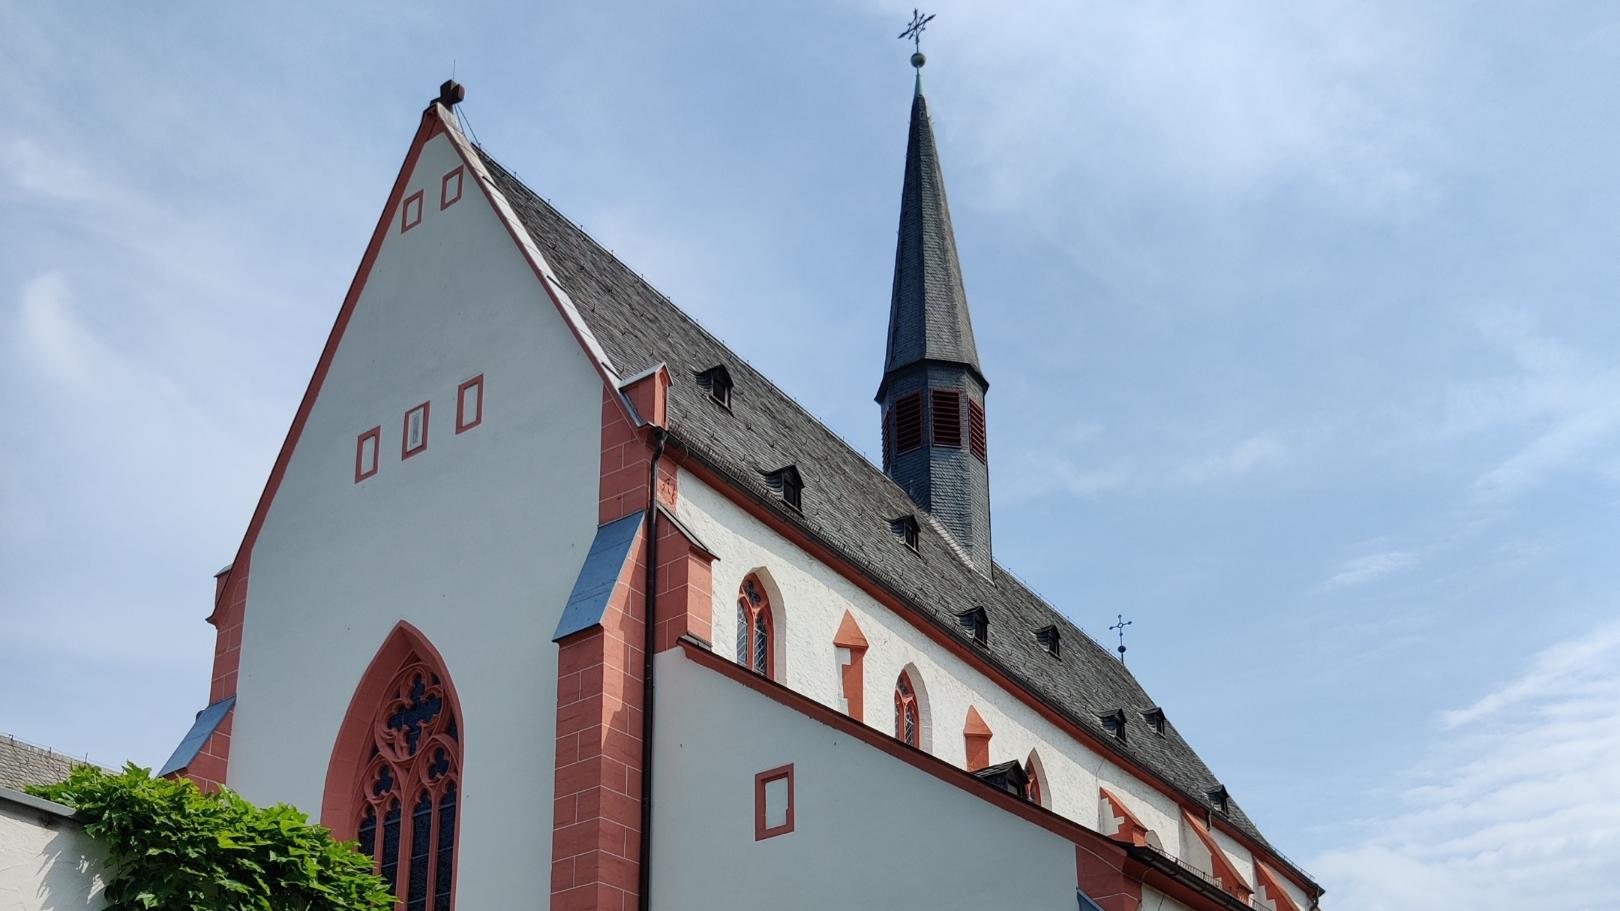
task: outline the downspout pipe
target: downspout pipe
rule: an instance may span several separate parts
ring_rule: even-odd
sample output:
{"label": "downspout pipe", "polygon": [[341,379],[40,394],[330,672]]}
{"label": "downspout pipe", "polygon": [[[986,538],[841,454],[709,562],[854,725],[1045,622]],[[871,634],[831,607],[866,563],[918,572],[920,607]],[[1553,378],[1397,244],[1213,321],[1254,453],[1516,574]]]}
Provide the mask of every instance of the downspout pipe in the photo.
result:
{"label": "downspout pipe", "polygon": [[649,468],[649,495],[646,510],[646,561],[644,589],[644,637],[642,761],[642,789],[640,821],[640,848],[638,870],[638,911],[647,911],[650,907],[652,801],[653,797],[653,742],[655,706],[654,660],[657,624],[656,591],[658,559],[657,520],[657,486],[659,465],[664,452],[668,434],[667,429],[653,425],[653,450]]}

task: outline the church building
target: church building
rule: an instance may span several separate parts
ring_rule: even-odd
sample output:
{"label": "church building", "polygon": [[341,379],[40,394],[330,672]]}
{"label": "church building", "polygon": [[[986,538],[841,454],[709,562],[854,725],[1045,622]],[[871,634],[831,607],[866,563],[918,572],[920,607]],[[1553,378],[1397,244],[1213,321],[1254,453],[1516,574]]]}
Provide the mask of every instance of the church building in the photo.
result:
{"label": "church building", "polygon": [[990,462],[996,449],[990,438],[990,366],[978,357],[927,100],[918,81],[911,105],[884,363],[875,389],[883,465],[873,465],[464,135],[454,110],[464,91],[451,81],[425,110],[233,561],[218,574],[211,624],[218,630],[209,700],[162,773],[300,808],[371,856],[407,911],[549,906],[553,909],[1164,909],[1316,909],[1322,888],[1273,846],[1122,662],[1006,571],[992,549]]}

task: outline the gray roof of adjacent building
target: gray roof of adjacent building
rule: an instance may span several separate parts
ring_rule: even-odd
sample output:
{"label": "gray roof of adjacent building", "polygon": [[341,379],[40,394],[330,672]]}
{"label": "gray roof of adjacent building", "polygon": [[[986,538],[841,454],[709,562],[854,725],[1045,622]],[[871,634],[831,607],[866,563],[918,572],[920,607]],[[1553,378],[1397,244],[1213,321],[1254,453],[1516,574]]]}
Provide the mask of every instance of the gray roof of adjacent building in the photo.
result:
{"label": "gray roof of adjacent building", "polygon": [[52,784],[65,780],[75,767],[90,764],[88,760],[65,755],[50,749],[20,740],[9,734],[0,734],[0,787],[22,790],[28,786]]}
{"label": "gray roof of adjacent building", "polygon": [[[968,642],[956,614],[967,608],[984,607],[990,622],[989,648],[980,650],[984,659],[1049,708],[1195,804],[1215,812],[1206,795],[1219,781],[1170,722],[1158,734],[1144,722],[1122,739],[1104,729],[1099,716],[1123,708],[1132,722],[1157,705],[1120,661],[998,563],[987,577],[959,559],[948,536],[932,521],[920,523],[919,548],[914,552],[891,528],[893,517],[917,512],[912,499],[882,471],[480,148],[483,163],[620,376],[665,362],[671,371],[667,421],[672,442],[786,523],[847,561],[927,623]],[[804,480],[802,509],[788,508],[768,487],[767,474],[784,465],[795,465]],[[1218,817],[1265,848],[1304,879],[1310,876],[1271,847],[1234,799]],[[728,408],[717,405],[696,377],[716,366],[726,367],[734,383]],[[942,334],[958,361],[978,362],[961,296],[961,330]],[[1034,634],[1045,627],[1058,627],[1074,645],[1055,658]],[[960,285],[954,247],[936,254],[949,257],[957,291]],[[914,104],[913,131],[927,112],[920,95]],[[936,217],[949,224],[941,186]]]}

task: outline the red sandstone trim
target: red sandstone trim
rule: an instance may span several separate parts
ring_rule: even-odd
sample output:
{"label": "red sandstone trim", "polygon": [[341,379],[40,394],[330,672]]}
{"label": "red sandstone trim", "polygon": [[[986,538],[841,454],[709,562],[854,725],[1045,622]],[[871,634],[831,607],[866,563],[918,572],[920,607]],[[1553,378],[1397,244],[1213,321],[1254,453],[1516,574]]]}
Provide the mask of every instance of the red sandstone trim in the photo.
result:
{"label": "red sandstone trim", "polygon": [[1116,840],[1129,844],[1144,846],[1149,844],[1146,837],[1149,830],[1129,809],[1120,798],[1106,788],[1099,788],[1100,799],[1108,805],[1112,815],[1120,821],[1118,829],[1112,837]]}
{"label": "red sandstone trim", "polygon": [[[1117,749],[1044,702],[965,643],[924,618],[870,575],[824,544],[812,538],[739,487],[736,482],[710,467],[703,459],[683,450],[669,453],[687,471],[722,494],[746,512],[854,584],[865,593],[906,620],[924,635],[993,681],[1003,689],[1077,741],[1106,756],[1138,780],[1175,801],[1183,810],[1198,809],[1203,805],[1137,763],[1132,756]],[[1257,855],[1270,854],[1252,838],[1217,819],[1218,828]],[[1318,888],[1291,874],[1291,865],[1277,857],[1279,870],[1308,893],[1316,893]]]}
{"label": "red sandstone trim", "polygon": [[441,194],[440,211],[446,209],[460,200],[462,196],[465,169],[465,165],[459,165],[451,171],[445,174],[441,180]]}
{"label": "red sandstone trim", "polygon": [[407,232],[413,228],[421,224],[423,217],[423,191],[420,190],[405,199],[404,203],[401,209],[401,233]]}
{"label": "red sandstone trim", "polygon": [[[380,468],[380,424],[364,432],[357,438],[355,462],[355,484],[377,474]],[[371,445],[372,464],[369,471],[364,470],[364,458],[368,440]]]}
{"label": "red sandstone trim", "polygon": [[[357,784],[368,759],[367,749],[373,735],[373,719],[390,683],[412,654],[436,669],[444,687],[446,698],[457,722],[462,756],[466,755],[467,725],[452,678],[441,654],[415,625],[401,619],[390,631],[360,677],[336,736],[329,761],[320,813],[320,822],[342,840],[354,839]],[[459,858],[459,847],[454,851]]]}
{"label": "red sandstone trim", "polygon": [[[439,106],[434,104],[424,114],[348,291],[270,472],[234,558],[231,576],[246,570],[249,555],[305,426],[354,309],[363,290],[422,149],[428,141],[446,130],[436,111]],[[214,614],[209,617],[211,623],[218,614],[224,591],[222,587],[216,596]]]}
{"label": "red sandstone trim", "polygon": [[[795,824],[794,766],[792,763],[759,773],[755,777],[755,840],[759,841],[793,832]],[[771,827],[767,825],[767,807],[766,784],[781,779],[787,779],[787,803],[785,821],[782,825]]]}
{"label": "red sandstone trim", "polygon": [[[477,426],[482,422],[484,403],[484,374],[480,374],[458,385],[456,396],[456,434],[460,434]],[[470,417],[466,412],[466,394],[469,389],[476,389],[476,409]]]}
{"label": "red sandstone trim", "polygon": [[1190,829],[1211,854],[1211,863],[1214,877],[1225,891],[1242,901],[1248,902],[1252,890],[1202,823],[1189,812],[1183,809],[1183,817]]}
{"label": "red sandstone trim", "polygon": [[966,750],[966,766],[969,772],[981,770],[990,765],[989,756],[989,745],[993,733],[974,707],[970,705],[965,718],[963,733]]}
{"label": "red sandstone trim", "polygon": [[[402,424],[401,459],[407,459],[428,449],[429,433],[430,401],[426,401],[407,410],[404,415]],[[420,445],[415,448],[409,448],[409,432],[411,415],[420,410],[422,414],[422,432]]]}
{"label": "red sandstone trim", "polygon": [[858,722],[864,720],[864,657],[868,648],[868,643],[851,612],[846,609],[833,641],[834,647],[846,649],[850,652],[850,661],[841,667],[841,678],[842,690],[849,716]]}
{"label": "red sandstone trim", "polygon": [[1301,911],[1283,886],[1279,883],[1273,871],[1257,858],[1254,862],[1256,880],[1258,888],[1263,889],[1266,898],[1273,902],[1276,911]]}

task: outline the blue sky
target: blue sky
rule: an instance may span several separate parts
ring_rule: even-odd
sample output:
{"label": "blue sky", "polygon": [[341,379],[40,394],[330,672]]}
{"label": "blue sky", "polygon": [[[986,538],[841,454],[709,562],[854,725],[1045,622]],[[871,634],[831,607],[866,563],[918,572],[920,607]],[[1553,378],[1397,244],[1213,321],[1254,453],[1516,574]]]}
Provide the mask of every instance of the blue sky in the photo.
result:
{"label": "blue sky", "polygon": [[[1334,907],[1617,907],[1608,876],[1620,850],[1620,265],[1620,10],[1598,3],[1034,3],[1011,9],[940,3],[925,71],[990,398],[997,557],[1094,635],[1129,615],[1132,668],[1273,840],[1320,877]],[[212,574],[230,559],[424,104],[455,65],[473,130],[494,154],[869,456],[879,441],[876,407],[911,78],[899,32],[910,6],[852,1],[826,4],[590,4],[229,8],[1,2],[0,274],[0,662],[7,688],[0,730],[104,762],[161,763],[207,695]]]}

